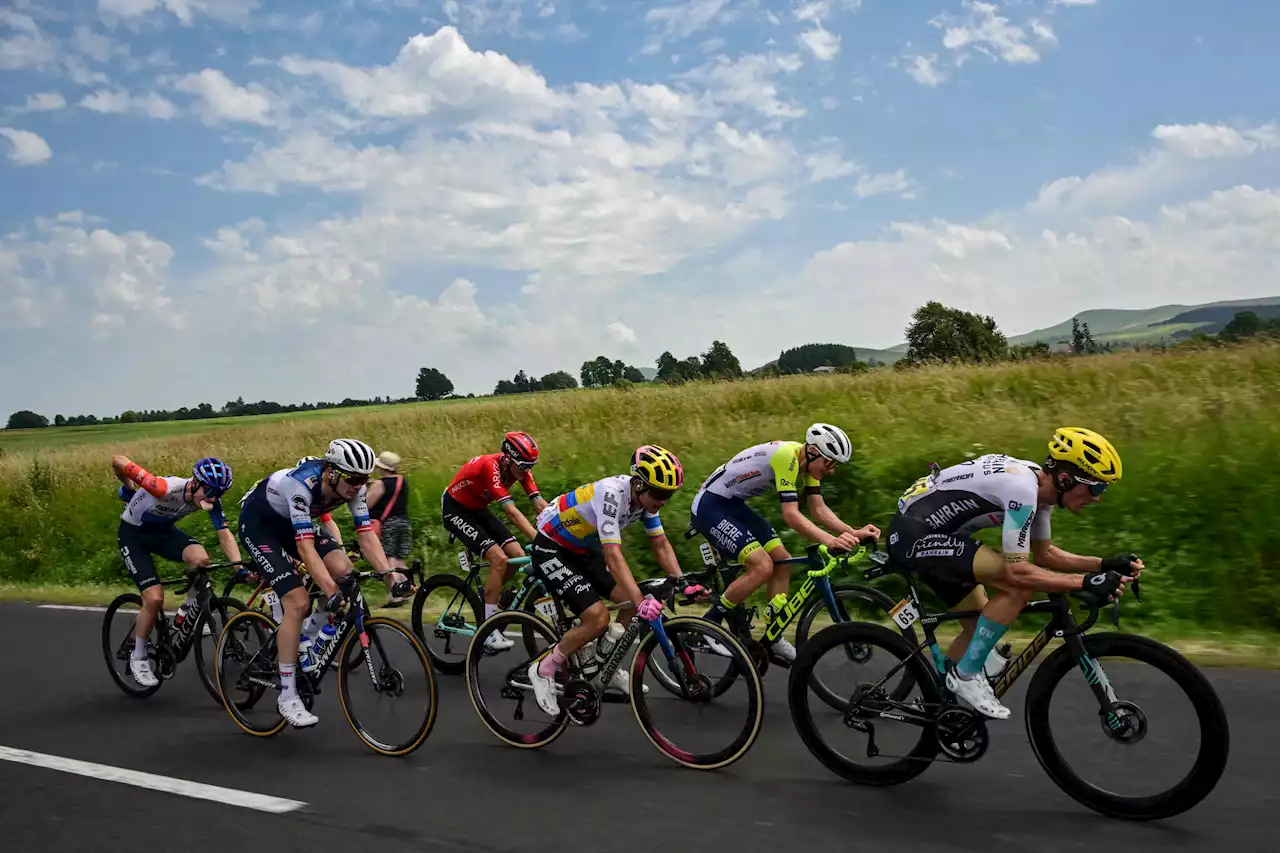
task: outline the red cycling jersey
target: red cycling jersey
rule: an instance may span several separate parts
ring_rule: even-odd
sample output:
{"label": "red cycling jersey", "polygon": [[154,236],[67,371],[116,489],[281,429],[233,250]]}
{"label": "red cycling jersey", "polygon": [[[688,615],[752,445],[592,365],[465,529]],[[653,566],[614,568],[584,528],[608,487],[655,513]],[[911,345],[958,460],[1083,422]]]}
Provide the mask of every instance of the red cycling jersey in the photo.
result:
{"label": "red cycling jersey", "polygon": [[[500,506],[514,501],[507,488],[516,481],[506,478],[502,473],[501,467],[502,453],[493,453],[472,458],[460,469],[445,492],[463,506],[474,511],[484,509],[496,500]],[[540,496],[530,471],[523,471],[519,481],[530,498]]]}

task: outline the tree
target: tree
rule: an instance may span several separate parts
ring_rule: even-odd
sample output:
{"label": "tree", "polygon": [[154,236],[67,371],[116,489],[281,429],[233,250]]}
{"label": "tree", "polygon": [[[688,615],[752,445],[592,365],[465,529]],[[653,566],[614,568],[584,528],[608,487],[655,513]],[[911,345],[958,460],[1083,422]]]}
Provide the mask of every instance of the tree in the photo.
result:
{"label": "tree", "polygon": [[627,365],[624,369],[622,378],[632,383],[642,383],[647,381],[643,373],[636,367]]}
{"label": "tree", "polygon": [[1047,358],[1051,353],[1049,344],[1045,341],[1038,341],[1030,345],[1014,345],[1009,348],[1009,359],[1018,361],[1036,358]]}
{"label": "tree", "polygon": [[782,373],[804,373],[811,372],[817,367],[827,365],[838,368],[848,367],[858,360],[856,350],[846,345],[833,343],[813,343],[782,351],[777,361],[777,368]]}
{"label": "tree", "polygon": [[121,414],[119,419],[121,423],[135,423],[139,422],[139,416],[137,412],[133,410],[127,410]]}
{"label": "tree", "polygon": [[713,341],[711,348],[702,355],[701,368],[702,374],[707,377],[740,378],[742,374],[741,366],[737,358],[731,351],[727,344],[720,341]]}
{"label": "tree", "polygon": [[620,360],[611,361],[603,356],[598,356],[595,360],[582,363],[581,374],[583,387],[606,387],[614,384],[617,379],[623,378],[627,366]]}
{"label": "tree", "polygon": [[22,410],[11,414],[8,421],[7,429],[27,429],[49,427],[48,419],[42,415],[28,410]]}
{"label": "tree", "polygon": [[54,421],[54,425],[58,427],[66,426],[67,422],[66,418],[61,414],[56,414]]}
{"label": "tree", "polygon": [[416,395],[419,399],[428,400],[439,400],[453,393],[454,385],[442,372],[435,368],[422,367],[418,373],[416,385]]}
{"label": "tree", "polygon": [[677,378],[678,366],[678,362],[671,352],[665,351],[656,361],[657,373],[655,378],[659,381],[672,381]]}
{"label": "tree", "polygon": [[564,390],[573,389],[578,387],[578,381],[571,375],[564,371],[556,371],[543,376],[540,381],[541,387],[546,390]]}
{"label": "tree", "polygon": [[1224,328],[1220,334],[1222,338],[1229,340],[1237,340],[1259,334],[1267,329],[1268,324],[1254,311],[1243,311],[1235,313],[1234,317]]}
{"label": "tree", "polygon": [[494,391],[494,395],[507,395],[519,393],[519,390],[511,380],[499,380]]}
{"label": "tree", "polygon": [[910,366],[934,360],[951,360],[978,361],[1003,359],[1009,350],[1006,338],[998,329],[993,318],[947,307],[936,301],[931,301],[917,310],[906,332],[908,351],[903,361]]}
{"label": "tree", "polygon": [[1098,351],[1098,346],[1092,337],[1087,323],[1080,323],[1078,318],[1072,318],[1072,339],[1071,348],[1073,353],[1077,354],[1094,353]]}

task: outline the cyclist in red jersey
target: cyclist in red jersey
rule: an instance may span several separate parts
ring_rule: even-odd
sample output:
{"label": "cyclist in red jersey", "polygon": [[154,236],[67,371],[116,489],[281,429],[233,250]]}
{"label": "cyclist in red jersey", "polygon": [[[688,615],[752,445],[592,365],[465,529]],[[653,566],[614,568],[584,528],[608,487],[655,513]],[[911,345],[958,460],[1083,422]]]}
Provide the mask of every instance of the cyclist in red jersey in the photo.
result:
{"label": "cyclist in red jersey", "polygon": [[[504,439],[501,452],[474,457],[461,468],[443,494],[441,507],[443,526],[475,554],[482,556],[490,566],[484,589],[485,620],[496,613],[502,589],[512,573],[508,558],[524,556],[523,551],[504,523],[488,508],[495,500],[510,520],[530,542],[537,536],[534,527],[516,506],[508,488],[518,481],[533,502],[536,514],[547,506],[530,473],[539,456],[538,444],[525,432],[508,432]],[[506,650],[514,643],[497,631],[489,635],[485,646],[495,651]]]}

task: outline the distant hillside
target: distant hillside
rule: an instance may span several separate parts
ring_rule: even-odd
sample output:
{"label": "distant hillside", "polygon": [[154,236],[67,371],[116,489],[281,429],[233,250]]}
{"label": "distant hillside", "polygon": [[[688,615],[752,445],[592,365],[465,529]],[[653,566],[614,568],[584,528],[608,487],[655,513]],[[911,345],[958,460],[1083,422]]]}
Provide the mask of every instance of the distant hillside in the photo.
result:
{"label": "distant hillside", "polygon": [[[865,362],[876,360],[888,365],[900,360],[905,355],[905,344],[902,351],[886,350],[853,347],[858,359]],[[747,372],[756,373],[777,363],[777,358]]]}
{"label": "distant hillside", "polygon": [[657,371],[656,367],[638,367],[637,369],[642,373],[647,381],[653,381],[657,375]]}
{"label": "distant hillside", "polygon": [[[1217,332],[1239,311],[1248,308],[1275,307],[1280,314],[1280,296],[1216,302],[1199,305],[1167,305],[1149,309],[1098,309],[1081,312],[1074,317],[1082,323],[1087,323],[1095,340],[1099,342],[1149,342],[1188,335],[1196,331]],[[1070,344],[1072,317],[1057,325],[1009,338],[1010,344],[1030,344],[1040,340],[1052,344]],[[1260,316],[1268,317],[1277,315],[1258,311]]]}

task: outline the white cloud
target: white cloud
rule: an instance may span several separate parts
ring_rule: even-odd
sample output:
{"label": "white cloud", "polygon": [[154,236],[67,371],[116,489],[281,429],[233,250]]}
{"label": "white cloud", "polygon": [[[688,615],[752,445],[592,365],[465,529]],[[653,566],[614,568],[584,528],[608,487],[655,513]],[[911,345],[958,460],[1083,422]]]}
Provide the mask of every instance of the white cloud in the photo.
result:
{"label": "white cloud", "polygon": [[1214,161],[1238,159],[1260,152],[1280,148],[1280,132],[1274,123],[1241,130],[1229,126],[1199,123],[1192,125],[1160,125],[1151,132],[1158,145],[1129,165],[1106,167],[1086,176],[1071,176],[1058,179],[1043,186],[1029,208],[1034,211],[1081,211],[1115,208],[1152,198],[1203,176],[1216,167]]}
{"label": "white cloud", "polygon": [[998,14],[1000,8],[993,3],[981,2],[977,0],[964,0],[962,5],[967,12],[961,19],[943,13],[930,21],[931,25],[944,30],[943,45],[953,51],[964,53],[971,48],[994,58],[998,58],[1010,63],[1031,63],[1040,60],[1040,53],[1027,42],[1026,28],[1012,24],[1008,18]]}
{"label": "white cloud", "polygon": [[798,36],[800,43],[805,47],[820,61],[829,61],[835,58],[840,52],[840,37],[820,27],[813,29],[807,30]]}
{"label": "white cloud", "polygon": [[10,34],[0,39],[0,70],[12,70],[30,67],[43,67],[53,63],[57,56],[56,42],[45,34],[30,16],[11,9],[0,9],[0,24],[10,31]]}
{"label": "white cloud", "polygon": [[1084,6],[1093,5],[1099,0],[1053,0],[1053,6]]}
{"label": "white cloud", "polygon": [[22,166],[41,164],[51,159],[52,152],[47,142],[36,133],[16,128],[0,127],[0,137],[8,138],[10,145],[6,156],[10,161]]}
{"label": "white cloud", "polygon": [[143,95],[132,95],[122,90],[104,90],[95,91],[80,101],[80,106],[95,112],[111,114],[120,114],[135,113],[142,114],[158,119],[168,119],[176,116],[176,109],[171,102],[154,92]]}
{"label": "white cloud", "polygon": [[161,9],[166,10],[186,26],[192,25],[198,15],[220,22],[239,22],[245,20],[260,5],[259,0],[98,0],[99,11],[108,19],[130,19],[144,16]]}
{"label": "white cloud", "polygon": [[198,73],[188,74],[175,83],[174,89],[200,98],[198,111],[207,125],[225,121],[252,123],[264,125],[271,123],[272,99],[264,88],[256,84],[246,88],[238,86],[221,71],[216,69],[204,69]]}
{"label": "white cloud", "polygon": [[907,57],[910,61],[906,71],[916,82],[926,86],[935,87],[947,79],[947,74],[938,68],[936,55],[932,54],[928,56],[919,55]]}
{"label": "white cloud", "polygon": [[909,177],[905,169],[900,169],[890,173],[866,174],[860,176],[854,188],[855,193],[860,199],[885,194],[893,194],[905,199],[912,199],[915,195],[915,184]]}
{"label": "white cloud", "polygon": [[662,32],[658,44],[663,39],[683,39],[703,29],[710,24],[727,4],[727,0],[687,0],[687,2],[677,5],[650,8],[645,15],[647,21],[661,27]]}
{"label": "white cloud", "polygon": [[821,182],[841,178],[855,173],[859,167],[855,162],[845,160],[839,151],[833,147],[811,154],[804,163],[810,171],[808,179],[811,183]]}
{"label": "white cloud", "polygon": [[67,103],[63,95],[57,92],[28,93],[25,110],[29,112],[55,111],[65,108]]}
{"label": "white cloud", "polygon": [[750,54],[734,59],[721,55],[692,70],[676,76],[677,81],[699,85],[706,89],[706,97],[723,106],[744,106],[768,118],[796,118],[806,115],[806,110],[799,105],[782,100],[778,87],[771,79],[777,75],[793,73],[802,67],[802,62],[796,54]]}
{"label": "white cloud", "polygon": [[606,330],[613,340],[624,345],[634,346],[637,342],[636,332],[624,323],[615,321],[610,323],[606,326]]}

